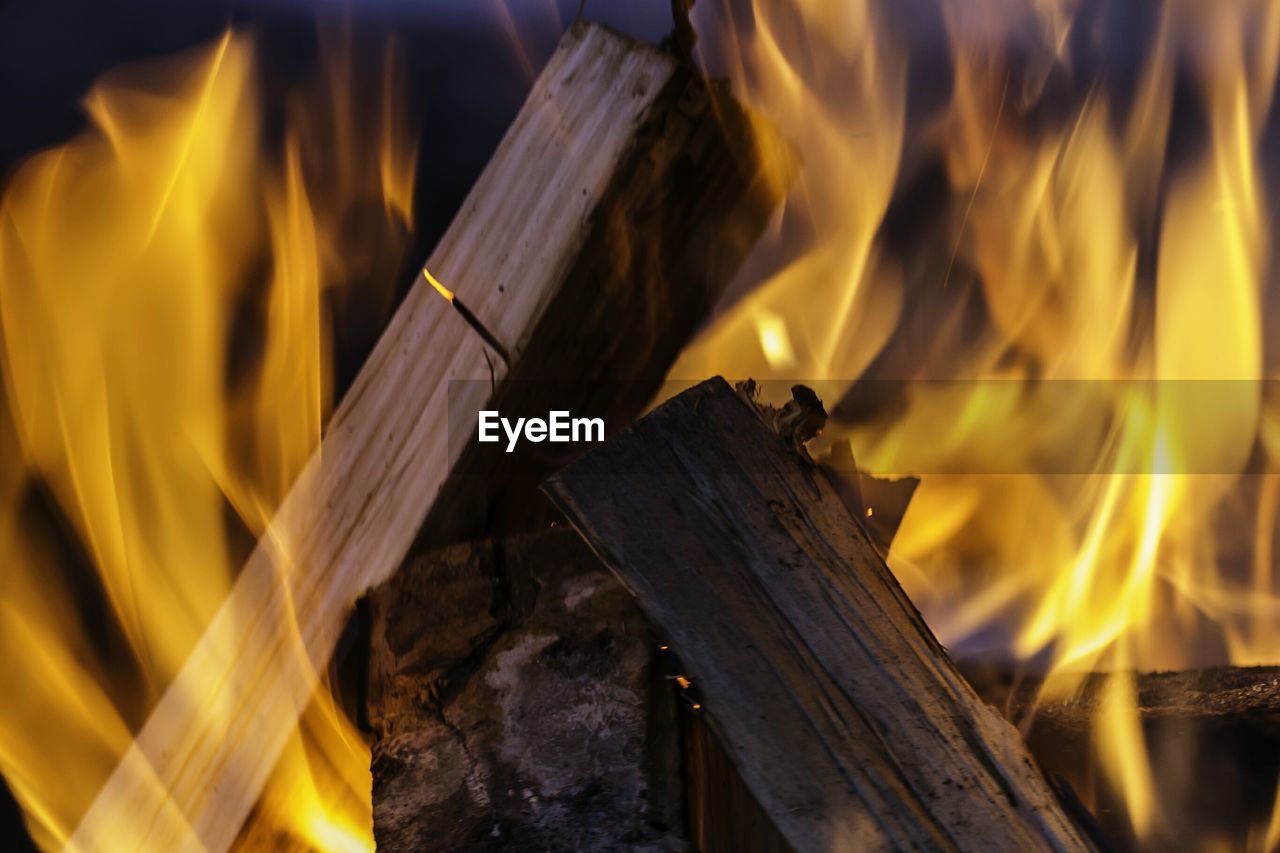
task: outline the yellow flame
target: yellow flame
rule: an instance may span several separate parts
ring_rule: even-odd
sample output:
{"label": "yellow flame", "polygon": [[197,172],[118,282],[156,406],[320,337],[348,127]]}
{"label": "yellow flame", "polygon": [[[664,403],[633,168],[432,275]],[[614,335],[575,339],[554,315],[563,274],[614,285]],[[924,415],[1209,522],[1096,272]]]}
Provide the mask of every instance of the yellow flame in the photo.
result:
{"label": "yellow flame", "polygon": [[1271,817],[1263,830],[1262,842],[1258,849],[1267,850],[1274,850],[1280,847],[1280,780],[1277,780],[1276,793]]}
{"label": "yellow flame", "polygon": [[422,275],[443,298],[450,302],[454,301],[455,296],[454,292],[450,290],[440,283],[430,272],[425,266],[422,270]]}
{"label": "yellow flame", "polygon": [[1107,678],[1102,694],[1098,725],[1095,731],[1100,759],[1107,774],[1126,794],[1125,805],[1135,830],[1141,837],[1149,834],[1156,818],[1155,788],[1137,713],[1137,700],[1132,675],[1128,673],[1116,673]]}
{"label": "yellow flame", "polygon": [[797,360],[783,318],[765,309],[761,309],[756,321],[762,351],[770,367],[777,370],[783,370],[795,367]]}
{"label": "yellow flame", "polygon": [[[1260,3],[1200,4],[1169,0],[1151,9],[1151,40],[1131,49],[1142,65],[1126,97],[1074,66],[1070,44],[1099,36],[1099,19],[1081,23],[1073,0],[951,0],[938,4],[949,50],[912,51],[891,3],[754,0],[749,15],[719,21],[703,8],[702,26],[729,25],[723,61],[740,95],[789,136],[802,166],[782,213],[745,269],[764,279],[720,316],[681,357],[670,378],[682,381],[713,374],[821,382],[837,400],[861,378],[1001,380],[907,384],[897,405],[875,408],[844,429],[861,468],[886,474],[923,474],[890,552],[890,564],[946,644],[992,643],[1022,659],[1048,661],[1048,691],[1071,690],[1083,671],[1170,668],[1200,663],[1205,645],[1237,663],[1276,663],[1280,652],[1280,585],[1272,558],[1280,485],[1268,476],[1245,523],[1224,531],[1251,455],[1280,459],[1280,401],[1264,398],[1261,380],[1275,376],[1266,359],[1264,314],[1269,212],[1257,155],[1263,124],[1272,106],[1280,45],[1280,6]],[[1108,681],[1097,729],[1099,763],[1141,836],[1174,804],[1161,803],[1138,723],[1133,686],[1120,676]],[[948,193],[902,203],[915,242],[904,249],[885,223],[896,192],[932,167],[941,170]],[[1204,136],[1195,147],[1170,137],[1179,80],[1190,80]],[[934,106],[908,111],[907,71],[919,60],[919,80],[943,77],[937,63],[950,61],[949,87]],[[1256,543],[1247,573],[1231,566],[1241,541]],[[1080,84],[1074,101],[1061,96],[1061,79]]]}
{"label": "yellow flame", "polygon": [[[229,32],[211,46],[172,60],[120,69],[101,80],[84,100],[92,127],[58,148],[35,155],[17,170],[0,205],[0,324],[4,387],[0,424],[0,548],[5,557],[0,635],[11,651],[3,665],[11,699],[0,708],[0,764],[42,848],[61,846],[224,598],[242,560],[317,443],[331,401],[327,306],[337,284],[377,271],[355,266],[370,252],[385,253],[396,263],[411,204],[415,146],[386,95],[381,120],[361,121],[341,39],[325,78],[291,104],[282,150],[272,153],[258,125],[251,44]],[[272,777],[249,835],[266,832],[318,849],[372,849],[367,746],[322,687]],[[388,213],[374,247],[362,247],[349,228],[351,212],[367,201]],[[323,148],[323,175],[316,171],[314,147]]]}

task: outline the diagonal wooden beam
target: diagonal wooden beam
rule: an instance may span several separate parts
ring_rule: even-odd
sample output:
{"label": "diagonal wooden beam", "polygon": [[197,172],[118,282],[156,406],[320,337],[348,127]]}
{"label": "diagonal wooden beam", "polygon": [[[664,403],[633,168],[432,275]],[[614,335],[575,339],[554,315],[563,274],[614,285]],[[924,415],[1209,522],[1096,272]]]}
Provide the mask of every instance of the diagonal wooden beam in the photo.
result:
{"label": "diagonal wooden beam", "polygon": [[786,843],[766,848],[749,838],[718,848],[705,835],[694,840],[705,849],[881,850],[1082,851],[1093,845],[1068,817],[1012,726],[980,700],[949,659],[880,557],[879,547],[849,512],[824,475],[768,426],[751,404],[718,377],[688,390],[554,476],[546,486],[598,555],[628,586],[680,657],[700,694],[704,717],[732,766]]}
{"label": "diagonal wooden beam", "polygon": [[[358,595],[388,577],[400,563],[429,510],[448,502],[451,526],[474,526],[502,473],[466,462],[476,411],[503,399],[523,376],[566,376],[583,363],[612,366],[599,379],[659,378],[683,338],[701,318],[688,309],[714,300],[764,224],[777,196],[759,175],[749,123],[731,102],[712,98],[705,83],[668,56],[595,26],[577,25],[567,33],[428,265],[465,302],[507,352],[509,365],[425,279],[416,283],[332,419],[322,442],[247,562],[227,599],[70,839],[71,849],[226,849],[235,837],[311,695]],[[635,314],[663,317],[677,306],[682,317],[656,346]],[[690,223],[684,231],[660,227],[665,223]],[[627,309],[610,311],[611,298]]]}

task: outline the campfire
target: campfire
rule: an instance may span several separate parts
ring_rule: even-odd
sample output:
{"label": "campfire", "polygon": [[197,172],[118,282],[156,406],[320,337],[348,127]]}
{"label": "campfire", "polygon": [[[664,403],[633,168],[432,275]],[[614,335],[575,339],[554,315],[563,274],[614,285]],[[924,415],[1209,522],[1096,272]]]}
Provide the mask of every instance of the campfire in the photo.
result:
{"label": "campfire", "polygon": [[84,128],[10,164],[0,202],[0,536],[7,562],[0,611],[10,695],[0,707],[0,770],[14,801],[13,839],[45,849],[444,850],[1280,849],[1280,584],[1272,546],[1280,506],[1270,290],[1280,13],[1268,5],[1090,0],[738,1],[660,4],[660,21],[594,2],[486,17],[518,77],[522,106],[495,85],[490,148],[449,203],[423,201],[460,167],[430,160],[447,128],[414,95],[421,24],[350,21],[295,30],[235,25],[177,53],[104,69],[82,97]]}

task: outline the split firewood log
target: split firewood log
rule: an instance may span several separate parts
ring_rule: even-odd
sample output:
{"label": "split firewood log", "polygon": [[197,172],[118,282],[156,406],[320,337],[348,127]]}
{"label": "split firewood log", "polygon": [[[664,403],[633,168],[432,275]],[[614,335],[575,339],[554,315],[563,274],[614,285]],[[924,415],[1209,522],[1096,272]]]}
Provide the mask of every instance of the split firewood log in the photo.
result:
{"label": "split firewood log", "polygon": [[827,479],[722,379],[712,379],[678,396],[550,479],[547,490],[600,557],[622,579],[687,667],[686,680],[700,691],[702,714],[732,768],[787,846],[798,851],[893,849],[976,850],[1087,850],[1094,845],[1068,816],[1014,728],[972,691],[886,567],[876,545],[853,519]]}

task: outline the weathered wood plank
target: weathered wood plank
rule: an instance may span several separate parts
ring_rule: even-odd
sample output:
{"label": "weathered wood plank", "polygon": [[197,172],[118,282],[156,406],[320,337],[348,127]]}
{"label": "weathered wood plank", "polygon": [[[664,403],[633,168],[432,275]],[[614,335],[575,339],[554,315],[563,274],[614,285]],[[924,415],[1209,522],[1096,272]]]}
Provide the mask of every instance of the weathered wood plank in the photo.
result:
{"label": "weathered wood plank", "polygon": [[[419,279],[332,419],[322,443],[243,569],[229,596],[69,841],[73,849],[224,849],[231,843],[292,731],[359,593],[388,576],[403,558],[429,509],[445,497],[477,512],[484,502],[467,500],[467,488],[483,485],[485,472],[473,467],[446,490],[449,469],[459,467],[465,441],[449,440],[474,428],[474,412],[492,402],[509,369],[438,293]],[[599,343],[637,318],[608,310],[596,293],[633,293],[633,304],[660,313],[685,289],[718,284],[701,280],[703,265],[683,274],[692,241],[709,240],[697,249],[721,259],[715,275],[727,276],[766,218],[772,200],[755,193],[749,139],[722,146],[746,157],[731,170],[697,161],[679,170],[665,134],[714,121],[709,110],[681,113],[703,84],[669,57],[594,26],[580,25],[568,32],[429,264],[507,348],[517,369],[527,354],[543,352],[551,365],[559,342],[544,339],[567,325],[584,340]],[[665,280],[637,279],[635,266],[607,263],[617,250],[600,223],[612,223],[626,236],[646,203],[663,194],[722,221],[723,240],[712,222],[653,251],[674,258]],[[624,174],[639,188],[629,195],[618,188]],[[588,347],[572,350],[575,360],[598,356]],[[559,316],[565,305],[580,307],[572,318]]]}
{"label": "weathered wood plank", "polygon": [[707,720],[740,776],[790,845],[801,852],[845,849],[1082,850],[1091,846],[1064,813],[1012,726],[979,699],[959,674],[822,473],[787,447],[724,381],[716,378],[682,394],[552,478],[546,488],[600,556],[627,584],[682,658],[705,699]]}

